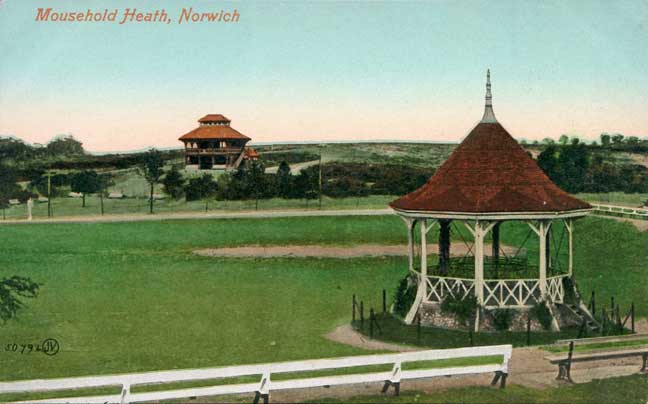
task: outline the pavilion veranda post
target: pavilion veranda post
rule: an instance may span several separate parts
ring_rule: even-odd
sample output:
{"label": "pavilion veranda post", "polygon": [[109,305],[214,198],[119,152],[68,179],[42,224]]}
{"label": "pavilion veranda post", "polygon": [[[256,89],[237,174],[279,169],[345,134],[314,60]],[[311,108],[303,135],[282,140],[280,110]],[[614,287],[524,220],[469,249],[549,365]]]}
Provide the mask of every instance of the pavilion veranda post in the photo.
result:
{"label": "pavilion veranda post", "polygon": [[[551,316],[551,330],[559,331],[561,325],[575,325],[582,321],[596,323],[580,298],[574,282],[573,238],[575,219],[589,214],[590,205],[571,196],[556,186],[541,170],[534,161],[497,121],[493,112],[490,79],[488,72],[486,90],[486,103],[483,118],[426,184],[411,193],[393,201],[390,205],[405,222],[408,234],[409,271],[416,288],[416,297],[405,317],[405,322],[410,323],[419,315],[438,313],[441,304],[446,298],[463,299],[473,295],[477,304],[474,317],[474,330],[488,329],[487,313],[506,308],[527,317],[532,306],[544,305]],[[506,245],[500,241],[509,231],[517,233],[515,245]],[[438,245],[438,256],[429,256],[431,243]],[[429,239],[432,233],[438,234],[438,240]]]}

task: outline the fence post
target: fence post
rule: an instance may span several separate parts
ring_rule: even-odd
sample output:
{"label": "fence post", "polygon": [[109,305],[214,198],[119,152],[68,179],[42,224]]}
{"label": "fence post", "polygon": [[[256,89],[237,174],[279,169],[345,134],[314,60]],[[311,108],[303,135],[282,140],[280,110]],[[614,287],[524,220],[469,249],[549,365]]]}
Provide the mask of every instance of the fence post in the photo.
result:
{"label": "fence post", "polygon": [[635,309],[634,302],[632,302],[631,305],[631,332],[634,333],[635,333]]}
{"label": "fence post", "polygon": [[615,300],[613,295],[611,298],[611,304],[610,311],[612,319],[613,320],[614,313],[615,307]]}
{"label": "fence post", "polygon": [[473,318],[469,325],[469,334],[470,346],[474,346],[474,342],[473,331],[474,327],[475,319]]}
{"label": "fence post", "polygon": [[617,331],[623,334],[623,326],[621,322],[620,313],[620,305],[617,305],[616,308],[616,321]]}
{"label": "fence post", "polygon": [[531,319],[530,312],[527,316],[526,333],[526,342],[527,346],[531,345]]}
{"label": "fence post", "polygon": [[375,322],[374,315],[374,310],[372,307],[370,310],[370,323],[369,332],[370,338],[373,338],[374,328],[374,320]]}
{"label": "fence post", "polygon": [[363,301],[361,301],[360,304],[360,321],[361,329],[363,329],[364,323],[364,312]]}
{"label": "fence post", "polygon": [[357,295],[353,294],[352,301],[352,322],[355,322],[356,320],[356,296]]}
{"label": "fence post", "polygon": [[384,315],[387,311],[387,307],[386,290],[384,289],[382,291],[382,295],[383,313]]}
{"label": "fence post", "polygon": [[592,291],[591,297],[591,301],[592,315],[595,315],[596,311],[595,293],[595,291]]}
{"label": "fence post", "polygon": [[421,312],[417,313],[417,342],[420,343],[421,339],[421,317],[420,313]]}

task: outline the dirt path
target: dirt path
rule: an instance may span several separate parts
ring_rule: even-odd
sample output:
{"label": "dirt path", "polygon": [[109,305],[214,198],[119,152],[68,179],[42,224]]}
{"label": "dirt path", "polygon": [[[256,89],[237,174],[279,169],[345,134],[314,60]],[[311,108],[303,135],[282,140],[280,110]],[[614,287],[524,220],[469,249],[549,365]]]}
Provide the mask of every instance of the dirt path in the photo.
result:
{"label": "dirt path", "polygon": [[619,221],[632,223],[640,232],[648,231],[648,220],[644,220],[627,218],[607,215],[599,214],[591,214],[594,216],[604,218],[611,219]]}
{"label": "dirt path", "polygon": [[[227,248],[205,249],[196,250],[194,253],[200,255],[214,257],[251,257],[260,258],[283,257],[311,257],[334,258],[354,258],[368,256],[406,256],[408,249],[407,245],[374,245],[368,244],[349,247],[325,246],[318,245],[298,246],[248,246]],[[464,256],[469,250],[465,244],[453,244],[451,247],[451,255],[456,256]],[[438,254],[438,245],[431,243],[428,247],[428,254]],[[501,246],[506,254],[514,254],[516,249],[506,246]],[[492,249],[488,245],[485,249],[487,255],[490,254]]]}
{"label": "dirt path", "polygon": [[170,213],[142,214],[118,214],[99,216],[69,216],[57,218],[36,218],[31,221],[24,219],[14,219],[0,220],[0,226],[4,224],[18,224],[71,223],[130,222],[141,221],[181,220],[192,219],[259,219],[289,217],[309,217],[332,216],[371,216],[394,215],[394,211],[390,209],[339,209],[317,210],[293,209],[277,210],[240,211],[210,212],[192,212]]}

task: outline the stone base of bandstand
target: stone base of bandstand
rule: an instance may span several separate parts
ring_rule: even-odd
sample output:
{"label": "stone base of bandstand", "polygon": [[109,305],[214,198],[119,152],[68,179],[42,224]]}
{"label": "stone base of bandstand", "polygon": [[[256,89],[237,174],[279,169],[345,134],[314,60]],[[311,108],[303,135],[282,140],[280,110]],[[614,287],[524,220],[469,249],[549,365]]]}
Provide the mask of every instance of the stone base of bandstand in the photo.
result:
{"label": "stone base of bandstand", "polygon": [[[452,314],[446,314],[442,312],[439,303],[429,302],[423,302],[420,306],[418,312],[421,319],[421,325],[424,326],[469,331],[466,326],[458,323]],[[530,308],[511,308],[512,317],[508,331],[519,332],[525,332],[527,329],[527,324]],[[567,310],[561,307],[563,305],[557,304],[551,308],[560,327],[571,327],[580,325],[580,320]],[[481,311],[479,328],[480,332],[495,332],[493,312],[497,309],[484,309]],[[536,319],[532,318],[530,324],[531,331],[536,332],[541,331],[545,331],[542,326]]]}

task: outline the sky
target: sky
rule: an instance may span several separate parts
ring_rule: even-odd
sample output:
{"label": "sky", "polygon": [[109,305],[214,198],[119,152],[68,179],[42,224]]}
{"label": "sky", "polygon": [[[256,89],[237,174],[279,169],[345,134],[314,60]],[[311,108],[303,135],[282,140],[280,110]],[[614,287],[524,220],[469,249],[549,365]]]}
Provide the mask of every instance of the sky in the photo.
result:
{"label": "sky", "polygon": [[[603,132],[619,132],[627,135],[648,136],[648,1],[491,1],[359,2],[312,1],[302,2],[183,0],[164,1],[130,0],[55,1],[0,0],[0,135],[14,135],[32,143],[45,143],[57,134],[72,134],[91,151],[120,151],[154,147],[182,146],[177,138],[197,126],[197,119],[208,113],[221,113],[231,119],[233,127],[258,142],[396,140],[419,141],[460,141],[480,119],[483,111],[485,72],[490,67],[495,115],[514,137],[531,140],[570,134],[593,140]],[[65,22],[35,21],[38,7],[52,7],[52,12],[118,11],[118,21],[127,7],[145,13],[164,8],[171,23]],[[198,12],[238,11],[238,23],[176,23],[183,7]]]}

